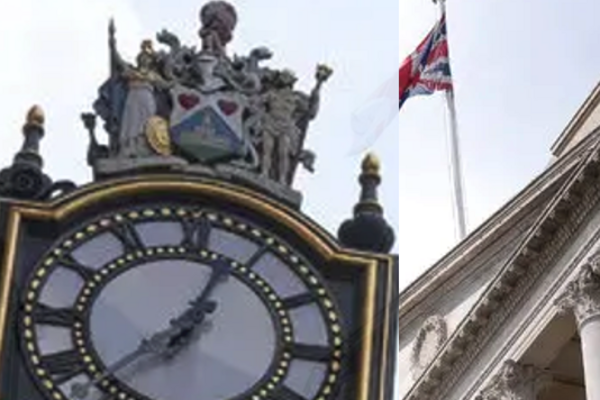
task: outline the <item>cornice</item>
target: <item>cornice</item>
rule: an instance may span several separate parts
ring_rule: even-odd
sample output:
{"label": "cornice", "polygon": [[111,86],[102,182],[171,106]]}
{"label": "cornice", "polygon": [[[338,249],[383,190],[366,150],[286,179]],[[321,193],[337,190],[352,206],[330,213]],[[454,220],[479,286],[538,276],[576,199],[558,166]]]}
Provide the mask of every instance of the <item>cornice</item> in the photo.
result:
{"label": "cornice", "polygon": [[[488,244],[475,258],[470,260],[465,266],[457,270],[446,278],[440,287],[443,290],[433,290],[416,305],[402,315],[399,325],[399,331],[401,335],[406,334],[410,335],[412,331],[410,328],[421,319],[433,312],[439,312],[436,305],[444,303],[445,307],[449,307],[447,296],[458,290],[463,292],[462,285],[476,284],[480,287],[487,284],[497,273],[507,258],[511,256],[515,249],[521,242],[541,212],[534,210],[519,219],[519,223],[497,241]],[[464,300],[455,300],[460,302]]]}
{"label": "cornice", "polygon": [[[470,382],[471,388],[463,396],[464,400],[472,398],[495,366],[499,364],[509,356],[508,350],[520,343],[520,338],[527,334],[527,327],[534,322],[535,317],[544,313],[546,306],[554,301],[556,293],[559,293],[564,287],[566,282],[570,280],[574,271],[583,263],[585,259],[590,259],[590,253],[595,249],[594,254],[598,254],[597,246],[600,241],[600,229],[596,228],[590,236],[585,238],[585,244],[578,251],[576,256],[569,260],[567,265],[561,267],[560,276],[547,290],[543,296],[536,299],[537,306],[529,310],[529,314],[516,330],[512,331],[508,336],[509,340],[505,341],[501,350],[496,352],[493,358],[486,360],[488,367],[484,370],[479,371],[476,381]],[[548,265],[542,265],[538,262],[535,267],[543,273],[549,270]],[[532,290],[532,286],[536,284],[535,280],[528,285],[521,301],[524,301],[528,291]],[[504,314],[513,312],[514,306],[511,302],[503,311]],[[596,196],[600,200],[600,186],[596,186]],[[495,334],[497,329],[501,329],[501,325],[496,327],[496,331],[491,331],[488,336]],[[593,200],[594,196],[592,195],[585,198]],[[596,210],[600,207],[596,203],[594,206]],[[539,282],[539,275],[537,278]]]}
{"label": "cornice", "polygon": [[497,240],[508,230],[512,229],[533,209],[540,206],[546,198],[539,195],[558,183],[580,162],[586,151],[600,134],[599,128],[575,146],[567,155],[557,161],[536,178],[504,206],[489,218],[466,238],[451,250],[441,259],[426,271],[399,295],[400,313],[401,320],[416,307],[422,303],[424,299],[444,285],[447,280],[469,264],[471,260],[482,252],[492,243]]}
{"label": "cornice", "polygon": [[598,83],[575,113],[563,131],[552,145],[551,147],[551,151],[554,156],[559,157],[569,142],[576,134],[581,127],[600,102],[600,83]]}
{"label": "cornice", "polygon": [[599,200],[598,178],[600,171],[600,142],[596,139],[580,159],[579,163],[569,175],[568,179],[542,213],[521,244],[510,258],[460,325],[429,367],[404,399],[414,400],[442,399],[478,353],[491,335],[504,321],[543,270],[559,256],[564,246],[581,226],[587,215]]}

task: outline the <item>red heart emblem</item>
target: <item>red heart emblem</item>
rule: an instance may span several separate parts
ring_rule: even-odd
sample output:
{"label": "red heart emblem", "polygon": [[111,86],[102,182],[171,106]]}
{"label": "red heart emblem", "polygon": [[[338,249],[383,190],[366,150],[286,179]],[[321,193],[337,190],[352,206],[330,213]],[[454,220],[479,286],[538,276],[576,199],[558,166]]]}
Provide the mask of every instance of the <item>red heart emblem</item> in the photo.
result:
{"label": "red heart emblem", "polygon": [[188,110],[196,106],[200,102],[200,98],[196,95],[190,94],[180,94],[178,97],[179,104],[185,109]]}
{"label": "red heart emblem", "polygon": [[235,113],[238,109],[238,104],[234,102],[223,100],[218,100],[218,105],[222,112],[227,116],[229,116]]}

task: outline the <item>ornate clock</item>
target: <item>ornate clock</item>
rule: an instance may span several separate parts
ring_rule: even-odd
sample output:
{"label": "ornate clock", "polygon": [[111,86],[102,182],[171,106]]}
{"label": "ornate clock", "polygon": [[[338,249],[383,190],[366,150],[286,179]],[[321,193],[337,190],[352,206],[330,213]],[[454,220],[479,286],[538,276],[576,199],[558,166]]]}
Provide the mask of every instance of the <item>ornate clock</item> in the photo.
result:
{"label": "ornate clock", "polygon": [[52,208],[13,206],[8,230],[7,267],[17,285],[4,284],[2,294],[12,311],[2,313],[0,321],[6,326],[2,368],[15,371],[3,374],[2,399],[13,400],[12,393],[26,394],[31,400],[242,400],[251,399],[292,400],[383,399],[387,389],[380,385],[391,371],[391,312],[378,313],[377,307],[391,301],[394,275],[388,258],[335,252],[310,222],[300,219],[296,212],[269,203],[267,199],[248,192],[198,183],[159,180],[142,184],[126,181],[85,189]]}
{"label": "ornate clock", "polygon": [[[43,111],[38,107],[31,108],[23,128],[24,141],[11,166],[0,170],[0,400],[391,400],[393,393],[397,313],[398,273],[397,258],[386,254],[392,247],[394,235],[376,198],[380,178],[377,158],[368,155],[362,165],[360,201],[354,209],[354,217],[341,225],[338,242],[300,212],[301,194],[292,187],[299,166],[312,172],[316,155],[305,147],[309,125],[318,113],[322,88],[333,72],[327,65],[317,65],[313,89],[305,93],[297,87],[293,72],[263,64],[273,56],[266,47],[256,47],[245,56],[228,57],[226,49],[233,35],[238,17],[233,5],[220,0],[207,2],[200,11],[200,47],[186,45],[173,33],[164,29],[155,36],[162,49],[156,52],[152,41],[144,39],[134,63],[125,60],[118,49],[114,22],[109,24],[110,75],[100,88],[91,113],[81,114],[90,139],[87,157],[95,182],[79,188],[71,181],[54,181],[43,172],[40,142],[45,133]],[[97,116],[108,134],[106,145],[96,139]]]}

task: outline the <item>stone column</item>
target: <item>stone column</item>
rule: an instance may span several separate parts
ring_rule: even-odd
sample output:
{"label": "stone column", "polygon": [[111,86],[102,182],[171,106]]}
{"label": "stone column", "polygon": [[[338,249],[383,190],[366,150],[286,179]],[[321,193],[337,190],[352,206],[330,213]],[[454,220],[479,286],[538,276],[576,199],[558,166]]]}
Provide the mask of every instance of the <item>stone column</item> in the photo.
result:
{"label": "stone column", "polygon": [[499,372],[494,376],[489,384],[480,393],[474,400],[536,400],[538,392],[547,381],[549,376],[543,371],[531,365],[524,365],[513,360],[506,360]]}
{"label": "stone column", "polygon": [[600,273],[590,264],[585,264],[574,281],[570,283],[562,297],[557,300],[557,304],[563,311],[572,309],[576,317],[581,340],[581,346],[584,368],[586,395],[586,400],[600,400]]}

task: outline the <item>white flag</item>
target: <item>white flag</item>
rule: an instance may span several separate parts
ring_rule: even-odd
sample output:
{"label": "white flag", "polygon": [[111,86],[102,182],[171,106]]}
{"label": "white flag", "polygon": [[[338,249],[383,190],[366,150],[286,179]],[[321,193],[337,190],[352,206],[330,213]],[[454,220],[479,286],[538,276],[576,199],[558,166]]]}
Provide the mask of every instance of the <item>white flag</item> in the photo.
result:
{"label": "white flag", "polygon": [[398,114],[398,98],[399,76],[396,70],[393,75],[388,79],[357,109],[352,113],[351,120],[352,129],[354,133],[353,142],[351,152],[356,153],[361,152],[372,145]]}

